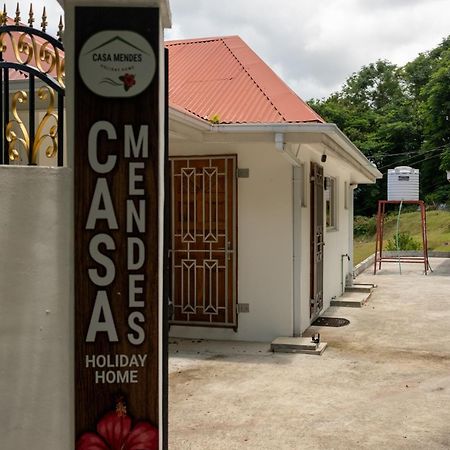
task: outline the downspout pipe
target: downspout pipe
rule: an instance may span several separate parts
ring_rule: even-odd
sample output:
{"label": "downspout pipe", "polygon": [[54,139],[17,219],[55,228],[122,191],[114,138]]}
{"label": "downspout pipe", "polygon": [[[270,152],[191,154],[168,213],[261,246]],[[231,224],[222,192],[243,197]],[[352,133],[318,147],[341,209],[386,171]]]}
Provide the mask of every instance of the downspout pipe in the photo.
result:
{"label": "downspout pipe", "polygon": [[285,150],[284,133],[278,133],[275,133],[275,146],[277,150],[277,151],[282,152],[286,151]]}
{"label": "downspout pipe", "polygon": [[354,273],[354,191],[359,185],[355,183],[350,183],[349,187],[348,198],[348,219],[349,223],[348,244],[348,251],[349,255],[348,268],[347,272],[348,274],[350,285],[353,285]]}
{"label": "downspout pipe", "polygon": [[285,137],[284,133],[278,132],[274,134],[275,146],[275,147],[278,152],[282,154],[282,156],[286,158],[293,166],[295,166],[299,167],[301,164],[299,160],[286,149]]}
{"label": "downspout pipe", "polygon": [[350,257],[347,253],[341,255],[341,295],[343,295],[345,291],[345,284],[344,265],[344,258],[347,258],[347,261],[350,261]]}

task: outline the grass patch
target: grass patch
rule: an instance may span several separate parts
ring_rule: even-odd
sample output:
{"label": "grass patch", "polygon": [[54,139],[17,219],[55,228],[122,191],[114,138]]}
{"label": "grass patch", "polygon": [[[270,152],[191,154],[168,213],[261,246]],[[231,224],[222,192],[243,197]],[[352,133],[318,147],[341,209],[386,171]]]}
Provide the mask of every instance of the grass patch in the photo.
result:
{"label": "grass patch", "polygon": [[[427,227],[428,249],[438,251],[450,251],[450,211],[427,211]],[[420,212],[403,212],[400,217],[399,233],[407,233],[416,241],[420,243],[419,251],[422,249],[422,241]],[[375,239],[376,233],[359,237],[355,236],[354,243],[354,264],[356,265],[375,252]],[[387,242],[393,238],[396,232],[398,210],[390,213],[386,216],[383,236],[384,240],[383,249],[386,249]]]}

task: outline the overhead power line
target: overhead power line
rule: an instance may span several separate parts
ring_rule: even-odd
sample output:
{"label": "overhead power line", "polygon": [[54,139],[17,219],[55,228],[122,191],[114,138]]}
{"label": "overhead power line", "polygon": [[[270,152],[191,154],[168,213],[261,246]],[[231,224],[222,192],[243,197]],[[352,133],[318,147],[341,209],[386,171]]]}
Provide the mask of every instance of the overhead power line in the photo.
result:
{"label": "overhead power line", "polygon": [[440,154],[436,154],[415,161],[411,161],[411,159],[414,159],[418,156],[422,156],[420,155],[416,155],[415,157],[399,160],[379,168],[377,169],[381,171],[385,169],[392,168],[393,163],[394,164],[401,164],[402,162],[406,162],[414,164],[419,164],[425,162],[425,161],[433,159],[440,156]]}
{"label": "overhead power line", "polygon": [[432,148],[433,149],[424,150],[408,151],[397,153],[391,153],[377,154],[373,156],[369,157],[375,159],[379,158],[383,158],[389,156],[398,156],[415,154],[420,155],[433,152],[444,148],[448,146],[448,144],[444,144],[440,146]]}

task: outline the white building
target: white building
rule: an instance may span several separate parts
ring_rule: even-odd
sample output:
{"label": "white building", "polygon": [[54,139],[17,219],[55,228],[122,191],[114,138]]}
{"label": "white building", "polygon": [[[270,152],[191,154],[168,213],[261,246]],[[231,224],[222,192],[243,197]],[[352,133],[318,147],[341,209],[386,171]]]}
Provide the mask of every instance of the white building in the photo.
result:
{"label": "white building", "polygon": [[170,335],[180,337],[269,341],[279,336],[299,336],[330,304],[330,299],[341,296],[346,281],[352,278],[353,260],[353,189],[358,184],[373,183],[382,175],[334,124],[327,124],[305,103],[237,36],[169,42],[169,97],[170,101],[169,148],[172,176],[172,244],[171,248],[173,317]]}

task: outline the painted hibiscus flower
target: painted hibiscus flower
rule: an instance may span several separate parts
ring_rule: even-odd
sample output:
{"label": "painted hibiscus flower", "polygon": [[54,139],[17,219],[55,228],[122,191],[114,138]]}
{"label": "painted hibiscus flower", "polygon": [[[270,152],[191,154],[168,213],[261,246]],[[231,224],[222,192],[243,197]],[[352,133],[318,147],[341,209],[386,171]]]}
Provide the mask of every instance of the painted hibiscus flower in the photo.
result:
{"label": "painted hibiscus flower", "polygon": [[124,89],[127,91],[133,86],[137,83],[136,82],[135,75],[133,74],[125,73],[124,75],[119,77],[119,80],[123,82]]}
{"label": "painted hibiscus flower", "polygon": [[108,412],[97,424],[97,433],[88,432],[83,434],[76,443],[76,450],[158,450],[159,443],[158,430],[147,422],[137,422],[132,428],[132,422],[129,416],[127,416],[126,407],[120,400],[115,411]]}

